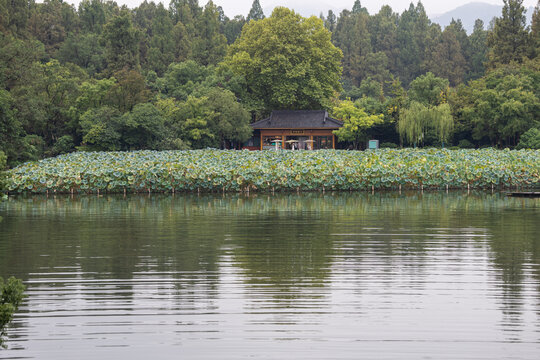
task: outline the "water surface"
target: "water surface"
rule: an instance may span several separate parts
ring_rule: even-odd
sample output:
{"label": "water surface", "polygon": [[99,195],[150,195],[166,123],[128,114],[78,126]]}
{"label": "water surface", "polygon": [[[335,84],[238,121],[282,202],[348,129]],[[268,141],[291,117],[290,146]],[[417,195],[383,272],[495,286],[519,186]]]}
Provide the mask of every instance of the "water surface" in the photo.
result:
{"label": "water surface", "polygon": [[0,350],[0,359],[26,358],[49,359],[345,359],[536,359],[540,358],[540,201],[536,199],[512,199],[498,193],[398,193],[369,194],[363,193],[235,196],[155,196],[18,197],[0,205],[0,275],[21,277],[28,288],[28,296],[9,330],[8,350]]}

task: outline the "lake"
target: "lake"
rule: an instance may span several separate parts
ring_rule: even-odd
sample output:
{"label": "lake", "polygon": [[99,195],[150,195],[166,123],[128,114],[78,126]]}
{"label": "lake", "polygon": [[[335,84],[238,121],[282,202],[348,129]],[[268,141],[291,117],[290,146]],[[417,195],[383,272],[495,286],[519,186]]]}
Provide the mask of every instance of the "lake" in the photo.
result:
{"label": "lake", "polygon": [[496,192],[421,192],[393,193],[351,193],[251,195],[198,195],[14,197],[0,205],[0,275],[23,278],[28,295],[9,329],[8,350],[0,350],[0,359],[171,359],[539,359],[540,348],[540,199],[515,199]]}

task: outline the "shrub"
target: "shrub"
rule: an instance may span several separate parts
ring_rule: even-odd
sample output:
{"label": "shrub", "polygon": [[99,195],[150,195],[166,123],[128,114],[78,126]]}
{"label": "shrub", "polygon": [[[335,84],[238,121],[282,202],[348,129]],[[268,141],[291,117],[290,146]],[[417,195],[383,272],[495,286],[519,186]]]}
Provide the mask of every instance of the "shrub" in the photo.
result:
{"label": "shrub", "polygon": [[463,139],[459,141],[458,146],[459,148],[464,149],[471,149],[475,148],[474,144],[468,140],[467,139]]}
{"label": "shrub", "polygon": [[540,129],[535,128],[531,128],[526,132],[522,135],[519,143],[517,147],[517,149],[540,149]]}
{"label": "shrub", "polygon": [[6,327],[11,321],[15,312],[16,312],[24,297],[25,286],[23,285],[21,280],[11,277],[5,283],[2,277],[0,277],[0,346],[5,347],[3,343],[3,338],[6,334]]}

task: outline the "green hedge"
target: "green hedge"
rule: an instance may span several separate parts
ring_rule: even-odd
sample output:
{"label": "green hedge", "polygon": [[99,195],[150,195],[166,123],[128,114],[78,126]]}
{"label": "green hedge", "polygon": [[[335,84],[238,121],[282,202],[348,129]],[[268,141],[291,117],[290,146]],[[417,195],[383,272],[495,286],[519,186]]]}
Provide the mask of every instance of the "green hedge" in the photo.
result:
{"label": "green hedge", "polygon": [[9,192],[77,192],[81,193],[112,192],[247,191],[299,190],[306,191],[337,190],[353,190],[407,188],[485,188],[538,187],[540,183],[540,150],[522,150],[518,151],[487,149],[477,150],[417,149],[382,149],[374,151],[341,151],[331,150],[309,151],[231,151],[209,150],[180,151],[86,152],[73,153],[22,165],[9,171],[8,184]]}

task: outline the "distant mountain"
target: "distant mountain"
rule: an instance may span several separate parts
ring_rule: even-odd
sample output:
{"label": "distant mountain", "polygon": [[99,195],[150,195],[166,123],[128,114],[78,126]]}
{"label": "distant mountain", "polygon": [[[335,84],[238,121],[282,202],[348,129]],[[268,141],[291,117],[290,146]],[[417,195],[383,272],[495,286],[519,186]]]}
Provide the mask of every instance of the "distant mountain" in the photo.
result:
{"label": "distant mountain", "polygon": [[[479,2],[473,2],[457,8],[441,15],[431,17],[431,21],[440,25],[444,28],[445,26],[449,25],[452,19],[461,19],[464,27],[469,34],[472,33],[476,19],[480,19],[484,21],[485,28],[487,29],[490,23],[494,17],[501,17],[503,6]],[[530,7],[527,11],[527,22],[530,24],[534,8]]]}

